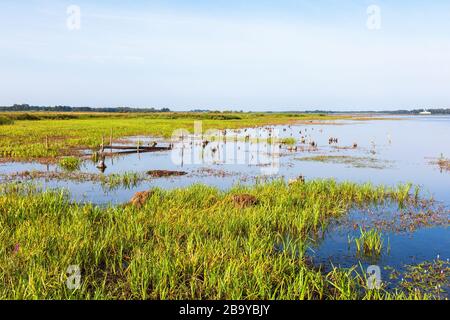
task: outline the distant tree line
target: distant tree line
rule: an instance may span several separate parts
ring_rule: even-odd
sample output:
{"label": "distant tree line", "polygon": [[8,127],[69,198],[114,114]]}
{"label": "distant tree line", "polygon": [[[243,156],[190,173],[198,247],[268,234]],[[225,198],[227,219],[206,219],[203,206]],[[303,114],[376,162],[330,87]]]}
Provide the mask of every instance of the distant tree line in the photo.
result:
{"label": "distant tree line", "polygon": [[[0,106],[0,112],[4,111],[15,112],[13,111],[21,112],[45,111],[62,112],[96,112],[119,113],[142,113],[171,112],[170,108],[165,108],[157,109],[152,107],[150,108],[115,107],[105,108],[81,107],[61,106],[31,106],[27,104],[15,104],[12,106]],[[302,114],[355,114],[360,113],[362,114],[367,113],[384,114],[411,115],[418,114],[426,109],[415,109],[413,110],[403,110],[371,111],[335,111],[319,110],[297,111],[270,111],[266,113],[279,113]],[[226,111],[222,112],[213,110],[203,109],[194,109],[189,112],[204,113],[243,113],[243,111]],[[450,114],[450,108],[437,108],[433,109],[427,109],[431,114],[442,115]]]}
{"label": "distant tree line", "polygon": [[23,111],[27,112],[42,111],[65,112],[90,112],[127,113],[139,112],[144,113],[166,112],[170,112],[170,108],[155,109],[157,108],[138,108],[122,107],[112,108],[114,107],[106,108],[80,107],[62,106],[31,106],[27,104],[15,104],[12,106],[0,106],[0,111],[18,112]]}

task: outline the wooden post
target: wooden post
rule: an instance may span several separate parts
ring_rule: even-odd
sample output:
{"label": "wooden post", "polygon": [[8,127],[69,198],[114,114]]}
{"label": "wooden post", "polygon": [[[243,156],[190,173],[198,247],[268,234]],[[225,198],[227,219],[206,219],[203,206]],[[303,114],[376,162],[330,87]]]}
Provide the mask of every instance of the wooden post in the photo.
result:
{"label": "wooden post", "polygon": [[113,151],[112,147],[113,145],[113,128],[111,128],[110,135],[110,140],[111,154]]}
{"label": "wooden post", "polygon": [[102,153],[104,153],[104,136],[102,135],[101,150]]}
{"label": "wooden post", "polygon": [[48,135],[46,135],[45,141],[46,151],[48,151],[49,150],[49,146]]}

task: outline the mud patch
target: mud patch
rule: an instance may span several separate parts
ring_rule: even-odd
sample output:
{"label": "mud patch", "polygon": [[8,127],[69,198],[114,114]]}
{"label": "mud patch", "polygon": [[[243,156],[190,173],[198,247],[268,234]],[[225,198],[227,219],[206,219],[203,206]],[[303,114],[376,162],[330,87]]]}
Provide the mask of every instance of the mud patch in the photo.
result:
{"label": "mud patch", "polygon": [[154,193],[154,191],[150,190],[149,191],[137,192],[131,199],[128,204],[138,209],[142,208],[148,200]]}
{"label": "mud patch", "polygon": [[232,198],[233,204],[234,202],[235,207],[240,208],[240,209],[256,205],[258,202],[257,198],[255,196],[247,194],[241,194],[239,195],[234,195]]}
{"label": "mud patch", "polygon": [[146,173],[151,177],[156,178],[166,177],[177,176],[182,176],[187,175],[187,172],[181,171],[160,170],[159,170],[151,170]]}

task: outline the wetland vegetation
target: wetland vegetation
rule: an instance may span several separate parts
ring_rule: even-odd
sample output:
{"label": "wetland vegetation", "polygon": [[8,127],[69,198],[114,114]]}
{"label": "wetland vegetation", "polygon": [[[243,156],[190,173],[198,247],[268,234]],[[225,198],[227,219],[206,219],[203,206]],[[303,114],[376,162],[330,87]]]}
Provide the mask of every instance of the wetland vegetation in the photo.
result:
{"label": "wetland vegetation", "polygon": [[[237,186],[227,192],[203,185],[173,190],[153,189],[136,205],[102,207],[71,202],[66,191],[42,190],[31,184],[2,184],[0,192],[0,223],[2,227],[0,263],[1,298],[6,299],[395,299],[434,298],[432,293],[407,287],[370,289],[366,285],[366,275],[355,268],[347,269],[334,268],[329,272],[313,266],[304,253],[312,238],[323,232],[331,219],[345,215],[350,208],[386,202],[401,203],[411,201],[407,185],[395,188],[351,183],[338,183],[332,180],[304,182],[288,184],[280,180],[250,187]],[[82,278],[81,287],[75,290],[68,289],[65,283],[67,268],[72,265],[80,265]],[[250,195],[256,200],[237,206],[233,203],[238,195]],[[275,246],[287,234],[291,240],[284,250],[278,251]]]}
{"label": "wetland vegetation", "polygon": [[307,161],[328,163],[345,164],[343,165],[351,166],[357,168],[366,168],[379,169],[383,169],[389,166],[391,164],[387,161],[379,160],[379,159],[371,157],[344,156],[338,155],[340,156],[330,155],[319,155],[317,156],[311,156],[299,158],[296,158],[296,160],[303,161]]}
{"label": "wetland vegetation", "polygon": [[[324,115],[233,113],[147,113],[143,114],[65,113],[30,113],[7,113],[0,116],[0,251],[0,298],[7,299],[442,299],[448,297],[449,263],[438,259],[432,262],[426,252],[412,252],[421,255],[418,263],[407,265],[399,258],[392,259],[396,268],[377,290],[369,288],[364,262],[371,261],[382,264],[390,252],[390,241],[396,234],[449,225],[449,212],[445,206],[438,207],[433,196],[407,181],[417,182],[414,178],[400,172],[401,182],[388,176],[403,166],[383,156],[383,152],[391,147],[391,136],[363,139],[362,135],[347,136],[358,125],[346,126],[369,118]],[[317,257],[310,252],[322,249],[322,244],[330,239],[336,226],[345,231],[344,246],[353,248],[345,253],[345,264],[332,253]],[[178,128],[193,132],[195,120],[202,120],[203,130],[220,129],[221,136],[205,136],[198,141],[185,136],[174,145],[166,139]],[[162,152],[146,153],[135,150],[117,155],[102,153],[101,144],[111,139],[117,146],[162,146]],[[244,155],[248,162],[226,164],[223,151],[233,143],[225,141],[225,134]],[[262,156],[269,160],[279,157],[278,172],[271,179],[261,174],[261,169],[272,164],[248,160]],[[68,266],[80,266],[82,286],[75,290],[67,288]],[[365,169],[379,169],[380,175],[368,174],[366,181],[385,176],[387,184],[355,182],[352,169],[357,171],[357,178],[365,174]],[[206,162],[196,163],[175,162],[171,156],[179,154],[193,158],[196,153]],[[442,169],[446,159],[442,156],[434,163]],[[107,170],[99,172],[98,162],[103,161]],[[445,233],[436,238],[445,245]],[[83,198],[91,191],[91,201]],[[339,180],[327,179],[338,174]],[[281,136],[272,135],[276,128]],[[193,145],[199,148],[191,154]],[[428,274],[420,276],[425,269]]]}
{"label": "wetland vegetation", "polygon": [[15,113],[1,113],[0,138],[0,158],[14,160],[26,160],[55,161],[56,157],[63,156],[78,155],[79,150],[85,148],[98,148],[102,142],[102,137],[109,139],[112,130],[113,139],[141,135],[170,138],[175,129],[184,129],[192,132],[194,128],[193,121],[202,120],[203,130],[214,129],[230,129],[289,123],[300,121],[351,119],[355,118],[350,115],[286,114],[250,113],[154,113],[150,114],[128,113],[123,114],[117,113],[110,114],[100,113],[55,113],[49,112]]}

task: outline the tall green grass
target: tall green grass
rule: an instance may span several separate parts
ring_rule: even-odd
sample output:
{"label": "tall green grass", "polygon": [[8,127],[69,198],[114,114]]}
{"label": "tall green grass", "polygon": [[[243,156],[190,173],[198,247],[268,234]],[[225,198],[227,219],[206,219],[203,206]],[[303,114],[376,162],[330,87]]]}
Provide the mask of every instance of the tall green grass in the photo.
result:
{"label": "tall green grass", "polygon": [[[335,269],[326,273],[312,267],[305,257],[305,252],[312,234],[325,227],[331,218],[343,216],[352,206],[401,200],[401,190],[325,180],[287,185],[281,181],[247,187],[240,186],[224,191],[202,185],[168,191],[155,189],[144,206],[137,208],[131,205],[104,207],[72,203],[64,191],[41,191],[36,186],[23,184],[0,184],[0,299],[343,299],[424,298],[405,292],[392,292],[367,290],[361,276],[350,270]],[[66,286],[67,268],[71,265],[79,265],[82,275],[80,288],[72,290]],[[259,201],[242,209],[233,204],[233,195],[246,193],[255,196]],[[283,239],[284,250],[277,250],[276,245]]]}

